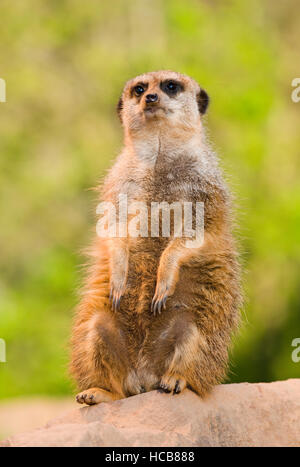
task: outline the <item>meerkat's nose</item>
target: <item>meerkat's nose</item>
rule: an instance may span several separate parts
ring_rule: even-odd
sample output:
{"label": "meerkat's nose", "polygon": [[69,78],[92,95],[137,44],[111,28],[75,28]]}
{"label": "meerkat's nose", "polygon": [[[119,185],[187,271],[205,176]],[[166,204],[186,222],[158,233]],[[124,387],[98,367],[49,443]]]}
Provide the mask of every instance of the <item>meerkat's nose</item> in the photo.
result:
{"label": "meerkat's nose", "polygon": [[154,103],[158,101],[158,95],[156,94],[148,94],[145,96],[145,100],[147,104],[150,103]]}

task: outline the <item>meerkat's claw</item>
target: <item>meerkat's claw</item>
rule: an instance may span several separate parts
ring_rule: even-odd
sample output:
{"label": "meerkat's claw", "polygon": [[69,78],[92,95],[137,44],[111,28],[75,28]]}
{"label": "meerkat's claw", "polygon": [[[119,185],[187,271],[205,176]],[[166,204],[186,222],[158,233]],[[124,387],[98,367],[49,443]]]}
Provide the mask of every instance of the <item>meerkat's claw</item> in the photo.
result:
{"label": "meerkat's claw", "polygon": [[123,292],[121,288],[117,289],[117,290],[112,287],[111,286],[110,292],[109,299],[111,303],[113,311],[117,311],[120,309],[120,305],[121,299],[123,295]]}
{"label": "meerkat's claw", "polygon": [[180,383],[179,379],[178,381],[177,379],[173,393],[173,395],[178,394],[181,392]]}
{"label": "meerkat's claw", "polygon": [[166,309],[166,302],[169,296],[168,287],[166,287],[164,291],[164,292],[157,290],[156,291],[151,304],[151,311],[152,311],[155,316],[157,314],[155,313],[161,314],[162,309]]}
{"label": "meerkat's claw", "polygon": [[165,375],[161,380],[159,386],[159,388],[163,390],[165,392],[170,393],[172,392],[174,396],[175,395],[180,393],[185,389],[187,384],[185,379],[182,376],[178,375]]}
{"label": "meerkat's claw", "polygon": [[171,391],[170,387],[168,387],[170,386],[164,383],[160,383],[159,388],[160,389],[165,392],[168,393],[172,392]]}
{"label": "meerkat's claw", "polygon": [[108,391],[101,388],[91,388],[84,391],[83,391],[76,396],[76,401],[81,404],[94,405],[103,402],[109,402],[117,399],[120,397],[116,397],[116,395]]}
{"label": "meerkat's claw", "polygon": [[84,392],[80,393],[76,396],[76,400],[78,403],[83,404],[91,405],[95,402],[93,402],[94,397],[92,394],[88,394],[88,392],[86,391],[82,391]]}

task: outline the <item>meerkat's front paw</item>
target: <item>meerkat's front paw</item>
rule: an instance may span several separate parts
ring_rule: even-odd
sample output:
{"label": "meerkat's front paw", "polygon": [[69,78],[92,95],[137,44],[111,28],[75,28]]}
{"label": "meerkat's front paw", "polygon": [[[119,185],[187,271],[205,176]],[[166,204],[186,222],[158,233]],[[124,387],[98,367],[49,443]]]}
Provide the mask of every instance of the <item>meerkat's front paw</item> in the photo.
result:
{"label": "meerkat's front paw", "polygon": [[167,299],[172,295],[173,295],[178,277],[178,272],[173,268],[169,268],[164,264],[160,264],[159,269],[158,267],[157,281],[155,293],[151,305],[151,310],[155,315],[156,313],[160,314],[163,308],[165,310]]}
{"label": "meerkat's front paw", "polygon": [[151,310],[156,316],[156,313],[160,314],[162,309],[165,309],[167,299],[170,293],[169,287],[168,284],[167,284],[163,282],[159,282],[161,283],[157,283],[157,284],[154,296],[151,305]]}
{"label": "meerkat's front paw", "polygon": [[112,401],[116,399],[113,395],[113,394],[106,390],[99,388],[95,387],[97,388],[91,388],[81,392],[76,396],[76,401],[81,404],[94,405],[103,402],[108,402]]}
{"label": "meerkat's front paw", "polygon": [[161,380],[159,384],[159,389],[160,389],[167,393],[173,393],[173,395],[178,394],[184,390],[186,388],[187,384],[186,379],[181,376],[177,374],[173,375],[164,375]]}
{"label": "meerkat's front paw", "polygon": [[116,245],[112,245],[112,253],[110,268],[110,293],[109,298],[112,305],[112,309],[115,311],[118,311],[120,307],[120,303],[121,299],[125,292],[127,279],[128,263],[128,252],[126,248]]}
{"label": "meerkat's front paw", "polygon": [[120,307],[120,305],[121,299],[124,294],[125,290],[125,286],[123,285],[116,286],[112,284],[110,289],[110,293],[109,297],[112,307],[112,308],[114,311],[118,311]]}
{"label": "meerkat's front paw", "polygon": [[125,292],[126,286],[126,275],[124,274],[117,274],[119,275],[114,274],[111,279],[110,286],[110,293],[109,297],[112,307],[113,311],[118,311],[120,307],[120,305],[121,299]]}
{"label": "meerkat's front paw", "polygon": [[175,287],[175,278],[174,274],[169,273],[167,277],[159,272],[157,282],[155,293],[151,305],[151,310],[156,316],[156,313],[160,314],[163,308],[165,310],[167,299],[174,293]]}

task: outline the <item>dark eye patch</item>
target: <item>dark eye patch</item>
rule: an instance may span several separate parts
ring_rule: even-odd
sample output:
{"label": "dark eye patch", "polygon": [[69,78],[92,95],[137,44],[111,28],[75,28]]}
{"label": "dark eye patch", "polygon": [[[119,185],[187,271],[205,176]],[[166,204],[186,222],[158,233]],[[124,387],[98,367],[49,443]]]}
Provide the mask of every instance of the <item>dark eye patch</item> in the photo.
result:
{"label": "dark eye patch", "polygon": [[139,83],[131,89],[131,96],[134,96],[139,97],[147,90],[148,86],[148,84],[144,83]]}
{"label": "dark eye patch", "polygon": [[172,97],[176,96],[179,92],[183,91],[183,85],[179,82],[175,80],[167,80],[162,82],[161,82],[160,86],[163,92],[164,92],[171,97]]}

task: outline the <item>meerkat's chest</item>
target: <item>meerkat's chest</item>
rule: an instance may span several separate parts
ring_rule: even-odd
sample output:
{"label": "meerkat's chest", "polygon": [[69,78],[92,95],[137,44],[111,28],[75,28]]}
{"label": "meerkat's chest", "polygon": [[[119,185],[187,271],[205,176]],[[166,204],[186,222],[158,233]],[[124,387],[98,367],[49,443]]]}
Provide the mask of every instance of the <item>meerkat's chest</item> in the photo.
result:
{"label": "meerkat's chest", "polygon": [[178,163],[175,162],[157,167],[154,171],[150,182],[148,188],[150,196],[158,201],[166,201],[170,202],[179,201],[188,201],[199,197],[199,193],[203,191],[204,186],[202,181],[192,164],[186,163]]}
{"label": "meerkat's chest", "polygon": [[125,174],[118,191],[126,194],[129,202],[134,201],[139,201],[149,203],[155,201],[160,202],[164,201],[169,202],[198,200],[203,197],[206,189],[205,179],[198,170],[196,161],[193,158],[185,157],[174,159],[167,157],[163,157],[152,166],[147,166],[133,167]]}

